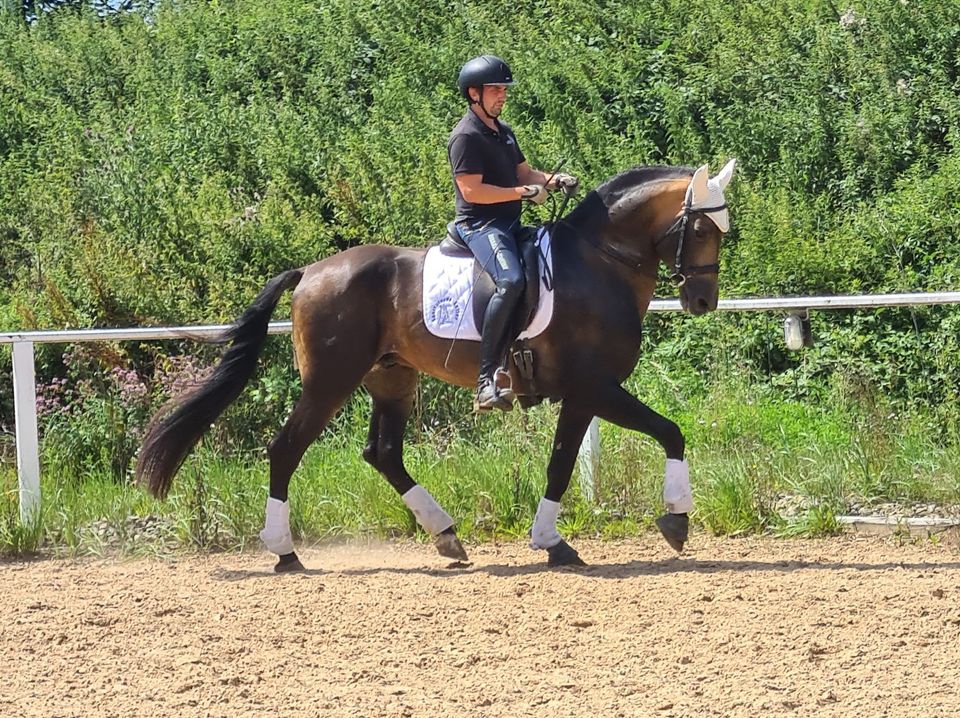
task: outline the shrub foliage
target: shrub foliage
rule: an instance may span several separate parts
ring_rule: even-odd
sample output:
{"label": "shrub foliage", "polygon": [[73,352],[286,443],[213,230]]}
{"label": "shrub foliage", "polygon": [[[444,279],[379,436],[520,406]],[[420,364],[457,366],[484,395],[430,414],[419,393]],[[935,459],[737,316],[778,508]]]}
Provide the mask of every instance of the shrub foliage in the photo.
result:
{"label": "shrub foliage", "polygon": [[[448,2],[437,0],[278,0],[274,2],[177,0],[112,13],[107,6],[71,3],[28,20],[9,2],[0,19],[0,329],[204,323],[232,320],[271,275],[361,243],[423,246],[437,239],[453,209],[445,137],[464,109],[454,83],[459,66],[470,55],[491,51],[508,58],[518,79],[506,111],[532,164],[550,169],[562,156],[587,187],[636,164],[741,163],[730,199],[734,223],[723,254],[722,296],[945,290],[956,288],[960,268],[960,91],[960,4],[930,0],[705,2],[591,0]],[[942,308],[815,315],[816,348],[801,357],[785,355],[771,317],[651,318],[648,348],[658,367],[703,389],[707,369],[735,365],[790,396],[817,396],[838,386],[868,386],[907,402],[956,403],[959,314]],[[146,346],[115,352],[115,365],[150,382],[167,356]],[[273,370],[259,388],[280,415],[291,402],[291,372]],[[69,374],[59,348],[40,351],[43,381]],[[12,412],[9,385],[0,381],[0,406],[6,423]],[[444,405],[439,388],[429,384],[425,405]],[[290,362],[278,347],[268,359]],[[252,407],[251,423],[265,415]]]}

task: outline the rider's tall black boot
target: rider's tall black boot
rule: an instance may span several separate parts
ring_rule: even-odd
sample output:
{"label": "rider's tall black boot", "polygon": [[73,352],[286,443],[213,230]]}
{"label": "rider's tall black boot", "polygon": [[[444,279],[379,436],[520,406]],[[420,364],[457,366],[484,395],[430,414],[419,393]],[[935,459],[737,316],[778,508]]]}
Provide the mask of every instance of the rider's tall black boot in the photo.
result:
{"label": "rider's tall black boot", "polygon": [[486,309],[481,337],[480,352],[480,364],[477,393],[474,405],[475,412],[493,409],[512,410],[512,401],[497,390],[495,379],[495,374],[500,365],[510,337],[511,321],[515,302],[511,302],[498,290],[493,295]]}

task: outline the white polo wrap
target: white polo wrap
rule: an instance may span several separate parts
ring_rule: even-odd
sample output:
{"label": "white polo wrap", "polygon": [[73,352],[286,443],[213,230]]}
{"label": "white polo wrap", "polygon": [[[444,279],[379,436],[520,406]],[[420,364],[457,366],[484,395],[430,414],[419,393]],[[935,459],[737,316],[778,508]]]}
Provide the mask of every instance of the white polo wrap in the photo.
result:
{"label": "white polo wrap", "polygon": [[402,496],[403,501],[412,512],[423,529],[432,535],[437,535],[454,525],[453,520],[434,499],[427,490],[420,485],[416,485]]}
{"label": "white polo wrap", "polygon": [[557,520],[560,510],[560,503],[542,498],[539,503],[531,535],[531,548],[538,549],[548,549],[560,543],[562,539],[556,528]]}
{"label": "white polo wrap", "polygon": [[289,503],[268,497],[266,507],[266,514],[265,527],[260,533],[261,540],[270,551],[278,555],[285,555],[293,552],[294,548],[289,525]]}
{"label": "white polo wrap", "polygon": [[689,513],[693,508],[693,501],[689,478],[689,468],[686,460],[667,459],[666,463],[663,499],[668,513]]}

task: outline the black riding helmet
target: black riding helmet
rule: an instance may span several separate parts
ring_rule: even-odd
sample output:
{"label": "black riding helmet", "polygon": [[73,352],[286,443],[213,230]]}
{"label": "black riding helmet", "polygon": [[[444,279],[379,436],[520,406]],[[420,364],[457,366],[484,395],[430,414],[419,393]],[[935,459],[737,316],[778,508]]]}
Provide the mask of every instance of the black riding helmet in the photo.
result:
{"label": "black riding helmet", "polygon": [[485,85],[513,85],[512,73],[507,63],[498,57],[491,55],[483,55],[470,60],[461,67],[458,79],[458,86],[464,98],[472,102],[468,90],[469,86],[481,88]]}

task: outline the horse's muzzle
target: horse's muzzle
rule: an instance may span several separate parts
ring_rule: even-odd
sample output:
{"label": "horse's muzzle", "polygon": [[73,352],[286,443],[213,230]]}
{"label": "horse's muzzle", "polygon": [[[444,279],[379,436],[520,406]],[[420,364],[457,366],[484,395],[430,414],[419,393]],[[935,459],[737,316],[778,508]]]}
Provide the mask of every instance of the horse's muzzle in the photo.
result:
{"label": "horse's muzzle", "polygon": [[698,297],[689,305],[688,310],[690,314],[697,316],[707,313],[715,309],[715,306],[711,307],[708,301],[702,297]]}
{"label": "horse's muzzle", "polygon": [[680,287],[680,300],[683,310],[695,316],[701,315],[715,310],[718,302],[718,292],[716,286],[704,287],[699,281],[689,280]]}

